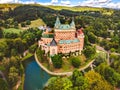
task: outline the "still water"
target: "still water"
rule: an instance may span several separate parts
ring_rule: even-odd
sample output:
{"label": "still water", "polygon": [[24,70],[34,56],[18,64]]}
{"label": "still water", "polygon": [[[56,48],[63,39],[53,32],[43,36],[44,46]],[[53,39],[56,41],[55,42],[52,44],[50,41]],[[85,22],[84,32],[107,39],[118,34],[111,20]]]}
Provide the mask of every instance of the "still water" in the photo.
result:
{"label": "still water", "polygon": [[26,65],[25,72],[25,77],[24,86],[24,90],[42,90],[44,86],[50,77],[50,75],[46,73],[46,72],[41,69],[35,61],[36,60],[34,60],[30,62]]}

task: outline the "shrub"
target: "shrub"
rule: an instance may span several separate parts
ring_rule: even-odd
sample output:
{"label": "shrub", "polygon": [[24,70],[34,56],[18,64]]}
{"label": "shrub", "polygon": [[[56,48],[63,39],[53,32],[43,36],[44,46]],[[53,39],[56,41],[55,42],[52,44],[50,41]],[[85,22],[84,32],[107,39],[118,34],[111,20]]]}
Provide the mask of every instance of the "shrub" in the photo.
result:
{"label": "shrub", "polygon": [[30,19],[29,21],[28,19],[26,22],[26,25],[30,25],[31,23]]}
{"label": "shrub", "polygon": [[76,57],[73,57],[69,60],[71,60],[73,66],[77,68],[80,66],[81,62],[80,58]]}
{"label": "shrub", "polygon": [[62,56],[60,55],[53,55],[55,56],[51,57],[53,64],[55,68],[61,68],[62,66]]}

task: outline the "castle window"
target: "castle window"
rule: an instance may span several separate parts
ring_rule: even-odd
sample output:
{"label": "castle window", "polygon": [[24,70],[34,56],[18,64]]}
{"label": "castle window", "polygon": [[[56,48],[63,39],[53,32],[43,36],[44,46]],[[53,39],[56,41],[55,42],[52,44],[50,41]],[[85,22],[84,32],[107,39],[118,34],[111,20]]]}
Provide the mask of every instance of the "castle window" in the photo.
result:
{"label": "castle window", "polygon": [[52,53],[54,56],[55,52],[55,49],[52,49]]}

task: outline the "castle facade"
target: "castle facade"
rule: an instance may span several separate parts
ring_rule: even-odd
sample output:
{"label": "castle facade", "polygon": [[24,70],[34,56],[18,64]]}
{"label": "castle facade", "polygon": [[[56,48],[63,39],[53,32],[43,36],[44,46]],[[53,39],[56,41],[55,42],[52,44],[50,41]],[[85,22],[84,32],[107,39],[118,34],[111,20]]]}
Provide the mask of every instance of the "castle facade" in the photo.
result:
{"label": "castle facade", "polygon": [[73,21],[69,24],[61,24],[61,23],[58,17],[57,17],[54,27],[54,33],[47,32],[49,31],[47,30],[44,32],[43,33],[41,38],[38,43],[42,50],[45,50],[45,53],[48,53],[49,51],[50,55],[51,56],[52,56],[59,53],[66,54],[72,52],[76,52],[76,51],[80,53],[81,53],[82,49],[83,51],[84,43],[84,33],[82,32],[82,28],[77,30],[76,31],[74,20],[71,20]]}

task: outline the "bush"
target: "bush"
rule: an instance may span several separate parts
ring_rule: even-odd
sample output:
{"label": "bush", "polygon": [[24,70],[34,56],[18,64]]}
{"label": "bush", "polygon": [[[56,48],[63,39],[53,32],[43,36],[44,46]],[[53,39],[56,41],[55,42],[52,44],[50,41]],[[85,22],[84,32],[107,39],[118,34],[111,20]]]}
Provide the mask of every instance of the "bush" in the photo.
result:
{"label": "bush", "polygon": [[26,25],[23,21],[21,24],[21,27],[25,27]]}
{"label": "bush", "polygon": [[26,22],[26,25],[30,25],[31,23],[30,19],[29,21],[28,19]]}
{"label": "bush", "polygon": [[51,57],[53,64],[55,68],[61,68],[62,66],[62,56],[60,55],[53,55],[55,56]]}
{"label": "bush", "polygon": [[34,53],[36,50],[38,46],[36,45],[38,44],[35,44],[29,47],[29,51],[30,53]]}
{"label": "bush", "polygon": [[80,58],[76,57],[73,57],[69,60],[71,60],[73,66],[77,68],[80,66],[81,62]]}

